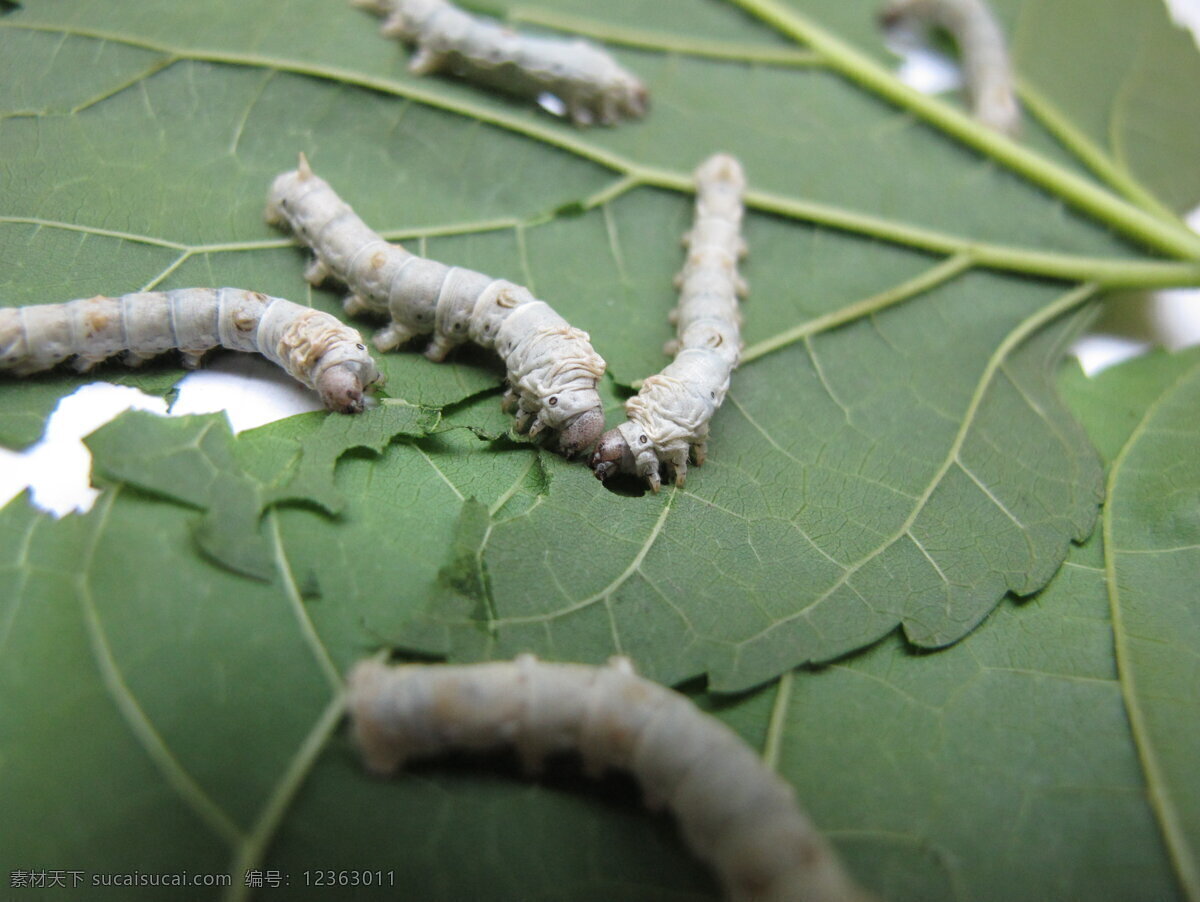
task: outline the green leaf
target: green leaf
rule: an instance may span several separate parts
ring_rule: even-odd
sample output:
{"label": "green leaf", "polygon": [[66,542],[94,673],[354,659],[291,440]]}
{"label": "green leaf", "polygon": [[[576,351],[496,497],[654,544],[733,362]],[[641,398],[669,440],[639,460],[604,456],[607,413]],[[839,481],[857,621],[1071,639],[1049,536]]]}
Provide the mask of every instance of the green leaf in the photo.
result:
{"label": "green leaf", "polygon": [[[1164,89],[1175,78],[1191,84],[1200,78],[1200,59],[1196,58],[1194,39],[1186,30],[1164,21],[1159,4],[1107,0],[1099,4],[1086,0],[1071,0],[1065,3],[1027,2],[1019,4],[1013,23],[1013,53],[1028,88],[1044,94],[1053,111],[1060,110],[1115,162],[1117,169],[1136,179],[1176,211],[1183,214],[1200,202],[1200,175],[1187,148],[1200,144],[1200,97],[1193,91]],[[1072,42],[1069,79],[1056,68],[1064,53],[1064,35]]]}
{"label": "green leaf", "polygon": [[[1169,547],[1195,541],[1163,515],[1172,495],[1136,475],[1162,478],[1165,462],[1141,469],[1134,452],[1156,445],[1183,473],[1194,469],[1198,353],[1155,355],[1086,379],[1075,369],[1062,381],[1069,401],[1108,453],[1111,484],[1132,483],[1123,506],[1119,489],[1104,516],[1132,533],[1158,530],[1163,554],[1130,555],[1114,548],[1100,531],[1069,554],[1067,563],[1046,589],[1027,602],[1002,604],[968,642],[932,655],[916,655],[892,638],[857,657],[815,672],[798,671],[777,688],[759,694],[775,696],[769,750],[819,824],[836,836],[864,881],[896,899],[1004,899],[1063,898],[1156,899],[1193,898],[1196,855],[1195,792],[1196,711],[1189,690],[1196,680],[1177,668],[1193,666],[1195,559],[1168,568]],[[1126,583],[1151,570],[1162,573],[1163,584],[1128,599],[1163,624],[1132,623],[1120,602]],[[1140,708],[1159,719],[1157,736],[1136,728]],[[1169,757],[1164,774],[1155,774],[1145,765],[1157,748]],[[1120,649],[1130,643],[1139,646],[1141,674]],[[1188,510],[1186,480],[1175,479],[1182,505]],[[1149,423],[1169,424],[1156,441]],[[1182,814],[1175,824],[1164,814],[1170,808]]]}
{"label": "green leaf", "polygon": [[1118,664],[1122,673],[1123,691],[1153,805],[1182,885],[1189,898],[1200,896],[1200,790],[1194,764],[1200,754],[1200,722],[1196,717],[1195,691],[1200,675],[1196,650],[1200,643],[1200,615],[1195,594],[1200,571],[1200,461],[1195,453],[1200,444],[1200,361],[1195,361],[1150,407],[1111,466],[1104,529],[1109,600],[1113,610]]}
{"label": "green leaf", "polygon": [[[706,672],[726,691],[752,686],[805,661],[828,661],[900,627],[922,647],[951,643],[969,631],[1006,591],[1032,592],[1054,572],[1069,542],[1091,530],[1098,473],[1085,442],[1051,395],[1051,365],[1072,324],[1042,329],[1085,302],[1090,291],[1029,277],[1047,268],[1138,281],[1180,277],[1179,265],[1138,259],[1124,242],[1078,215],[1064,215],[1042,192],[950,142],[820,66],[746,68],[696,55],[641,51],[633,61],[657,87],[655,115],[618,129],[576,132],[516,103],[446,79],[412,79],[369,19],[328,4],[299,4],[283,29],[256,6],[242,11],[245,23],[119,11],[98,21],[90,4],[23,9],[4,23],[33,47],[63,40],[114,55],[111,89],[58,113],[65,72],[48,74],[43,112],[6,119],[1,134],[19,171],[9,203],[16,236],[66,230],[88,244],[140,245],[175,256],[144,284],[243,284],[336,311],[336,297],[303,284],[299,254],[260,221],[263,188],[300,146],[371,222],[426,254],[526,282],[592,335],[624,384],[660,368],[680,235],[690,217],[689,200],[679,195],[700,147],[726,146],[744,156],[756,193],[748,221],[754,298],[747,304],[747,358],[717,423],[710,465],[692,475],[686,492],[634,500],[605,492],[578,466],[546,465],[556,484],[528,516],[502,512],[478,554],[490,580],[458,607],[431,593],[432,617],[458,636],[423,645],[404,632],[390,636],[423,652],[446,648],[465,658],[523,647],[598,661],[615,650],[632,654],[649,674],[672,682]],[[416,405],[461,405],[496,385],[495,365],[465,355],[452,369],[404,353],[385,356],[389,393]],[[229,483],[197,532],[207,553],[252,576],[274,572],[268,547],[253,529],[261,500]],[[378,609],[410,566],[428,566],[401,553],[377,589],[358,587],[355,603]],[[311,466],[288,501],[335,508]],[[341,529],[322,545],[340,556],[357,555],[357,537]],[[822,150],[797,157],[776,150],[821,132]],[[498,435],[494,412],[472,422],[467,404],[455,424]],[[61,130],[59,159],[35,153],[48,130]],[[773,110],[800,102],[810,114],[783,122]],[[275,450],[264,445],[237,454],[244,468]],[[859,217],[883,196],[892,220]],[[83,145],[102,149],[85,164],[70,158]],[[743,21],[742,13],[728,8],[709,23]],[[123,163],[109,152],[119,122]],[[655,77],[669,61],[690,74]],[[69,168],[71,190],[36,191],[62,182]],[[316,37],[344,33],[356,48]],[[829,229],[830,214],[859,235]],[[101,207],[120,196],[117,221]],[[487,140],[454,140],[463,127]],[[886,149],[870,136],[882,129],[890,136]],[[1016,251],[992,240],[1037,246]]]}
{"label": "green leaf", "polygon": [[[706,670],[715,689],[730,691],[753,686],[801,662],[831,659],[888,633],[901,621],[908,639],[921,646],[948,645],[976,625],[1005,591],[1031,593],[1056,570],[1070,538],[1085,538],[1093,524],[1095,463],[1047,384],[1068,325],[1042,332],[1008,359],[984,360],[973,385],[922,385],[906,361],[955,354],[964,363],[980,351],[900,330],[880,337],[883,321],[838,332],[807,349],[817,364],[799,373],[800,354],[781,355],[742,375],[729,396],[737,420],[727,414],[712,436],[733,464],[717,458],[683,490],[630,500],[569,476],[571,468],[554,463],[555,491],[523,516],[500,515],[486,531],[471,525],[488,578],[455,604],[453,598],[435,598],[427,618],[446,627],[441,636],[424,623],[398,640],[413,651],[450,652],[454,658],[507,657],[521,649],[597,663],[612,653],[630,654],[650,676],[671,684]],[[842,366],[838,345],[865,339],[870,331],[877,376],[896,367],[884,384],[870,390],[855,366]],[[996,452],[1013,434],[1023,436],[1023,467],[1043,461],[1034,475]],[[1037,495],[1010,489],[1036,474]],[[560,542],[563,535],[583,537],[574,547]],[[786,404],[779,401],[781,384],[792,391]],[[1063,461],[1063,446],[1079,450]]]}
{"label": "green leaf", "polygon": [[[397,894],[415,898],[534,898],[567,890],[577,898],[639,898],[658,891],[711,899],[710,881],[684,853],[667,818],[645,818],[628,783],[587,784],[568,771],[539,788],[479,770],[431,775],[390,785],[366,779],[348,743],[335,732],[341,714],[339,671],[362,654],[361,634],[337,623],[355,618],[334,593],[306,605],[290,587],[286,559],[278,584],[254,583],[213,568],[190,552],[191,516],[181,508],[113,488],[89,515],[56,521],[18,501],[0,511],[0,668],[0,827],[6,839],[0,855],[5,871],[62,866],[88,875],[106,873],[237,873],[236,892],[246,867],[286,869],[291,876],[290,897],[329,893],[304,883],[303,873],[327,867],[379,867],[396,875]],[[498,882],[497,864],[515,857],[553,862],[556,849],[561,859],[534,876],[515,870]],[[579,837],[617,836],[582,867]],[[432,863],[458,853],[475,863],[447,879]],[[123,887],[120,898],[163,898],[162,888]],[[134,571],[122,564],[128,547],[142,548],[145,558]],[[267,842],[276,846],[269,861],[262,859]]]}
{"label": "green leaf", "polygon": [[[570,767],[543,784],[520,783],[503,763],[436,766],[385,784],[367,780],[339,729],[341,674],[355,659],[391,642],[466,659],[525,650],[592,661],[623,650],[649,675],[672,682],[703,674],[721,691],[784,679],[734,699],[697,695],[780,766],[868,884],[895,899],[1174,898],[1194,841],[1188,775],[1170,755],[1195,726],[1155,681],[1187,659],[1122,634],[1116,663],[1103,568],[1164,561],[1191,522],[1145,500],[1153,468],[1186,458],[1157,418],[1185,397],[1164,396],[1118,468],[1109,524],[1123,554],[1104,562],[1099,538],[1072,550],[1093,525],[1103,474],[1089,442],[1055,394],[1055,365],[1094,296],[1108,287],[1200,283],[1200,242],[1169,213],[1194,201],[1198,133],[1163,121],[1192,102],[1148,90],[1153,75],[1186,85],[1198,61],[1156,4],[1002,2],[1035,111],[1020,145],[986,133],[947,99],[921,98],[896,83],[864,6],[839,2],[567,0],[536,8],[493,2],[498,15],[596,33],[653,87],[652,115],[610,130],[578,131],[525,104],[450,79],[413,77],[372,16],[328,0],[193,5],[35,0],[0,18],[1,303],[9,306],[183,285],[242,285],[340,314],[338,294],[310,289],[301,276],[306,254],[260,219],[267,184],[303,151],[370,224],[422,254],[523,282],[590,334],[612,374],[602,386],[611,422],[629,385],[661,368],[694,164],[716,149],[738,153],[750,175],[745,360],[713,428],[709,463],[659,497],[601,487],[586,470],[514,439],[497,411],[498,364],[470,351],[439,367],[410,351],[382,358],[389,380],[379,408],[356,420],[316,413],[233,437],[221,420],[126,417],[91,438],[102,496],[93,513],[56,522],[15,500],[0,515],[0,831],[5,866],[236,873],[231,899],[246,868],[280,868],[292,877],[287,897],[329,896],[303,877],[315,867],[395,870],[387,898],[715,898],[710,878],[683,853],[669,819],[645,816],[627,782],[583,789]],[[55,401],[83,381],[60,372],[0,384],[0,441],[33,442]],[[1097,423],[1118,407],[1133,431],[1163,382],[1112,375],[1113,400],[1079,408],[1110,461],[1129,438]],[[1134,576],[1117,593],[1124,622],[1172,638],[1187,622],[1155,623],[1144,599],[1171,591]],[[166,360],[136,378],[164,392],[183,372]],[[1110,34],[1129,28],[1129,43],[1105,66]],[[1045,53],[1039,43],[1066,32],[1079,42]],[[1165,563],[1145,579],[1179,580]]]}
{"label": "green leaf", "polygon": [[[328,892],[303,883],[319,867],[380,869],[398,881],[379,898],[716,899],[703,873],[681,852],[671,821],[639,812],[636,792],[621,780],[589,785],[567,764],[536,785],[523,782],[511,762],[470,761],[427,766],[385,783],[363,777],[350,745],[336,731],[336,672],[360,654],[352,631],[335,627],[337,595],[305,605],[279,588],[219,574],[188,553],[189,515],[180,508],[112,490],[89,516],[55,522],[16,502],[0,513],[0,573],[13,591],[4,598],[0,696],[12,701],[0,723],[0,817],[12,862],[64,860],[89,871],[177,869],[223,873],[254,865],[288,874],[299,899]],[[1124,546],[1106,562],[1103,536],[1098,531],[1034,600],[1001,605],[970,641],[934,654],[915,654],[894,636],[861,655],[731,700],[696,697],[756,746],[796,785],[800,799],[865,883],[895,900],[1075,898],[1183,899],[1141,765],[1144,739],[1130,729],[1129,671],[1113,649],[1122,629],[1112,617],[1105,567],[1116,567],[1122,598],[1150,561],[1170,579],[1169,559]],[[1139,360],[1088,382],[1068,372],[1064,388],[1087,425],[1109,433],[1113,476],[1130,509],[1116,520],[1128,534],[1153,534],[1156,548],[1181,540],[1164,534],[1163,493],[1138,457],[1156,450],[1177,464],[1193,446],[1200,354]],[[1196,712],[1169,708],[1187,694],[1149,692],[1136,703],[1167,718],[1164,750],[1178,750],[1184,767],[1160,794],[1187,815],[1192,774],[1186,743]],[[1188,661],[1186,606],[1150,606],[1171,617],[1171,636],[1140,648],[1149,675],[1169,680],[1176,649]],[[154,563],[133,574],[111,562],[128,545],[152,550]],[[146,823],[171,825],[149,849],[142,840]],[[368,462],[350,460],[338,476],[352,476]],[[1187,601],[1189,595],[1151,590],[1155,597]],[[36,817],[45,830],[16,829]]]}
{"label": "green leaf", "polygon": [[[93,455],[93,475],[103,482],[121,483],[208,512],[196,526],[195,536],[199,550],[231,570],[264,580],[276,572],[276,551],[260,532],[259,520],[268,505],[300,500],[336,515],[346,504],[332,480],[333,465],[350,450],[379,453],[398,435],[425,435],[439,420],[438,412],[400,402],[385,401],[382,406],[357,417],[303,416],[260,430],[235,450],[233,435],[223,414],[167,420],[132,411],[92,434],[86,442]],[[239,452],[255,466],[256,472],[246,472],[236,458]]]}

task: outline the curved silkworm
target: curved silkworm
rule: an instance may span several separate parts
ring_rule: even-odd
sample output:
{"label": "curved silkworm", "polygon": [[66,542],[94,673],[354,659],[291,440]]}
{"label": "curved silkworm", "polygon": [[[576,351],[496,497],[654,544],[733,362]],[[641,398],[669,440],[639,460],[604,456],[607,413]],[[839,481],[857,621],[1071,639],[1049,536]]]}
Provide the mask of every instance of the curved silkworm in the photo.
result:
{"label": "curved silkworm", "polygon": [[363,410],[363,391],[381,377],[359,333],[328,314],[278,298],[236,288],[191,288],[164,292],[144,292],[115,297],[100,296],[66,303],[0,309],[0,368],[22,376],[52,368],[72,357],[75,370],[82,372],[123,351],[126,363],[134,366],[174,348],[181,351],[185,366],[198,366],[204,353],[216,347],[261,354],[308,387],[317,390],[328,409],[352,414]]}
{"label": "curved silkworm", "polygon": [[469,340],[498,352],[505,363],[509,387],[504,400],[505,409],[518,408],[516,428],[535,437],[544,430],[558,434],[559,449],[568,456],[591,445],[603,429],[603,412],[596,385],[606,366],[592,348],[587,333],[572,327],[548,305],[514,283],[413,255],[399,245],[388,243],[368,227],[322,178],[316,177],[302,154],[298,169],[279,175],[271,187],[266,214],[269,223],[288,226],[314,251],[314,260],[304,275],[315,286],[331,276],[351,288],[344,307],[350,314],[367,313],[391,317],[391,322],[373,337],[379,350],[389,351],[419,335],[433,333],[425,356],[439,362],[456,345]]}
{"label": "curved silkworm", "polygon": [[607,52],[581,39],[567,40],[523,35],[496,22],[470,15],[445,0],[353,0],[354,4],[386,17],[380,31],[417,48],[408,68],[418,76],[446,70],[464,78],[520,96],[536,98],[547,92],[562,100],[571,119],[578,125],[615,124],[622,116],[641,117],[648,106],[648,92],[638,78],[620,66]]}
{"label": "curved silkworm", "polygon": [[586,773],[597,776],[609,769],[627,770],[637,779],[650,808],[667,807],[677,819],[684,840],[696,855],[711,865],[734,902],[865,902],[873,897],[848,878],[831,847],[797,806],[792,787],[768,769],[734,732],[681,695],[635,675],[628,659],[613,658],[606,667],[543,663],[526,654],[513,661],[464,666],[428,665],[388,666],[374,659],[358,664],[349,677],[348,699],[353,732],[369,770],[388,776],[409,761],[437,756],[451,750],[486,751],[513,745],[526,767],[535,773],[549,754],[578,751]]}
{"label": "curved silkworm", "polygon": [[958,46],[973,114],[980,122],[1006,135],[1015,136],[1020,132],[1021,112],[1015,92],[1015,80],[1003,30],[985,0],[891,0],[880,13],[880,19],[887,28],[908,20],[920,21],[944,28],[953,38]]}
{"label": "curved silkworm", "polygon": [[694,228],[683,238],[689,252],[684,268],[675,279],[681,298],[669,317],[677,327],[677,337],[663,349],[676,357],[661,373],[646,378],[638,394],[626,402],[627,421],[603,434],[589,462],[597,477],[604,480],[618,472],[637,473],[656,493],[661,486],[660,469],[664,464],[678,486],[684,485],[690,449],[698,466],[704,462],[710,421],[723,401],[741,352],[739,298],[747,290],[737,271],[737,262],[747,251],[740,233],[745,179],[739,161],[726,154],[717,154],[703,162],[694,173],[697,189]]}

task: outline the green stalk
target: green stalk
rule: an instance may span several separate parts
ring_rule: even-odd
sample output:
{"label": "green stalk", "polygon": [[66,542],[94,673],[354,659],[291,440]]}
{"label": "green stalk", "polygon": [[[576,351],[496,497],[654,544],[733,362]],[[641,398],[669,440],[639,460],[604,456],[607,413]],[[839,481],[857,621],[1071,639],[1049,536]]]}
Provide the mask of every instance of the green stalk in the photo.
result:
{"label": "green stalk", "polygon": [[731,0],[735,4],[824,57],[832,68],[879,96],[911,112],[969,146],[986,155],[1141,244],[1171,256],[1191,260],[1200,260],[1200,236],[1152,215],[985,126],[946,103],[903,84],[884,66],[814,23],[779,0]]}
{"label": "green stalk", "polygon": [[790,670],[780,676],[772,709],[762,756],[765,766],[771,770],[778,772],[783,739],[786,727],[794,678],[794,671]]}
{"label": "green stalk", "polygon": [[1077,157],[1100,178],[1147,212],[1175,225],[1186,227],[1177,214],[1148,191],[1121,166],[1070,121],[1068,117],[1043,94],[1027,82],[1018,82],[1018,93],[1027,110],[1065,147]]}
{"label": "green stalk", "polygon": [[[842,72],[853,62],[879,84],[863,81],[866,86],[928,114],[927,118],[971,144],[1019,156],[1042,183],[1048,173],[1079,185],[1099,203],[1116,211],[1110,225],[1137,233],[1136,225],[1144,223],[1187,262],[1124,260],[1057,254],[980,242],[895,220],[761,191],[747,192],[747,207],[944,255],[970,254],[978,266],[1070,281],[1092,281],[1104,287],[1164,287],[1200,284],[1200,237],[1185,229],[1159,220],[981,126],[944,103],[907,89],[882,67],[818,29],[813,29],[825,54],[837,51],[850,55],[850,63],[842,60]],[[601,203],[639,185],[690,193],[695,190],[689,173],[641,165],[588,140],[584,135],[459,99],[446,98],[425,87],[362,74],[342,67],[319,66],[254,54],[176,49],[147,40],[134,40],[98,29],[73,29],[69,32],[168,54],[173,61],[185,60],[266,68],[332,80],[401,97],[509,130],[612,170],[623,177],[584,204]],[[733,0],[751,11],[780,8],[773,0]],[[19,29],[63,33],[63,27],[21,22]],[[787,21],[798,19],[802,37],[811,26],[787,10],[780,13]],[[163,245],[156,239],[128,236],[132,240]],[[65,225],[83,232],[90,228]]]}
{"label": "green stalk", "polygon": [[345,693],[339,690],[329,702],[315,722],[266,802],[250,835],[236,846],[230,866],[232,881],[223,898],[225,902],[246,902],[254,891],[244,883],[246,871],[260,869],[267,849],[290,805],[340,721],[346,709]]}
{"label": "green stalk", "polygon": [[509,11],[506,20],[513,23],[530,24],[587,37],[610,44],[629,46],[634,48],[728,61],[743,64],[749,63],[801,67],[824,64],[817,54],[789,47],[776,47],[676,35],[671,33],[619,26],[552,10],[533,7],[518,6]]}

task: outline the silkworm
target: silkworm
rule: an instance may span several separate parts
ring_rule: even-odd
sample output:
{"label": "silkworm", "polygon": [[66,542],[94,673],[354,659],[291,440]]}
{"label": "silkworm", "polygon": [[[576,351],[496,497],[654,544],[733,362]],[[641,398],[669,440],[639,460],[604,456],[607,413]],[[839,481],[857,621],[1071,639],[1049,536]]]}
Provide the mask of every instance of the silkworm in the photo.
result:
{"label": "silkworm", "polygon": [[745,179],[739,161],[726,154],[717,154],[703,162],[694,173],[697,191],[694,225],[683,241],[690,250],[684,268],[675,279],[681,298],[669,317],[676,325],[677,337],[663,349],[676,357],[661,373],[646,378],[638,394],[626,402],[627,421],[603,434],[589,463],[602,481],[619,472],[637,473],[656,493],[661,486],[660,467],[665,466],[678,487],[684,485],[690,449],[697,467],[704,462],[710,421],[724,399],[741,352],[739,298],[747,290],[737,271],[737,262],[747,251],[740,233]]}
{"label": "silkworm", "polygon": [[606,364],[593,350],[587,333],[572,327],[548,305],[515,283],[413,255],[398,244],[389,244],[369,228],[324,180],[315,175],[302,154],[298,168],[278,176],[271,189],[266,212],[269,223],[288,226],[315,252],[305,277],[316,286],[331,276],[351,288],[344,307],[351,314],[368,313],[392,318],[389,324],[374,335],[374,344],[382,351],[391,350],[419,335],[433,333],[425,356],[439,362],[455,345],[469,340],[499,353],[507,369],[508,388],[504,400],[505,409],[517,408],[516,429],[536,436],[544,431],[558,434],[559,449],[568,456],[592,444],[603,429],[603,412],[596,386]]}
{"label": "silkworm", "polygon": [[586,773],[595,777],[609,769],[627,770],[637,779],[650,808],[665,807],[675,815],[686,844],[713,867],[731,899],[740,902],[803,900],[810,902],[863,902],[872,898],[846,875],[832,849],[798,807],[791,786],[770,771],[734,732],[681,695],[635,675],[628,659],[613,658],[606,667],[543,663],[526,654],[513,661],[463,666],[425,665],[389,666],[376,660],[363,661],[350,673],[348,698],[353,733],[369,770],[388,776],[410,761],[434,757],[450,750],[487,751],[513,745],[526,768],[537,773],[547,755],[577,750]]}
{"label": "silkworm", "polygon": [[363,410],[363,391],[381,377],[359,333],[330,315],[278,298],[236,288],[192,288],[163,292],[144,292],[115,297],[98,296],[66,303],[0,309],[0,370],[23,376],[52,368],[72,357],[75,370],[82,372],[123,351],[126,363],[134,366],[174,348],[181,351],[185,366],[198,366],[204,353],[218,346],[237,351],[260,353],[309,388],[317,390],[328,409],[350,413]]}
{"label": "silkworm", "polygon": [[1021,111],[1015,92],[1015,81],[1003,31],[985,0],[891,0],[881,12],[880,19],[887,28],[909,20],[928,23],[945,29],[953,38],[958,46],[968,93],[974,117],[986,126],[1013,137],[1020,132]]}
{"label": "silkworm", "polygon": [[645,114],[649,93],[637,77],[619,65],[607,52],[581,39],[568,40],[523,35],[496,22],[470,15],[445,0],[353,0],[354,4],[386,17],[380,31],[417,48],[408,68],[418,76],[446,70],[464,78],[520,96],[537,98],[545,92],[560,98],[575,124],[615,124],[622,116],[639,117]]}

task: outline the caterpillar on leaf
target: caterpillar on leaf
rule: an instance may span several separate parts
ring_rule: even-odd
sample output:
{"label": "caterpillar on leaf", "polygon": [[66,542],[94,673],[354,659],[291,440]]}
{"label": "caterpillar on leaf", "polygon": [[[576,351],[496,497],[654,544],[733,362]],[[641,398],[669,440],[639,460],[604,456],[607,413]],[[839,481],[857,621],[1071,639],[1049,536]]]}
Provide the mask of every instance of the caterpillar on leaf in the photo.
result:
{"label": "caterpillar on leaf", "polygon": [[681,298],[669,317],[676,325],[677,337],[663,349],[676,357],[661,373],[646,378],[638,394],[626,402],[627,421],[603,434],[589,462],[597,477],[604,480],[619,472],[637,473],[656,493],[661,486],[660,468],[665,467],[677,486],[684,485],[690,449],[697,467],[704,462],[710,421],[723,401],[741,352],[739,297],[748,291],[737,271],[737,262],[747,251],[740,232],[745,178],[738,160],[727,154],[716,154],[701,164],[694,173],[697,191],[694,224],[683,240],[689,251],[685,266],[676,278]]}
{"label": "caterpillar on leaf", "polygon": [[847,876],[833,850],[798,807],[791,786],[774,774],[734,732],[678,693],[636,675],[628,659],[614,657],[606,667],[545,663],[525,654],[514,661],[461,666],[433,665],[390,666],[374,659],[359,663],[349,676],[348,701],[353,733],[370,771],[389,776],[409,761],[431,758],[452,750],[487,751],[513,746],[526,768],[535,773],[549,755],[578,751],[586,773],[595,777],[612,768],[630,772],[639,783],[648,806],[672,811],[687,845],[713,868],[733,902],[867,902],[873,898]]}
{"label": "caterpillar on leaf", "polygon": [[126,363],[135,366],[172,349],[179,349],[187,367],[198,366],[204,353],[216,347],[261,354],[308,387],[317,390],[328,409],[349,413],[360,412],[364,406],[363,391],[380,380],[380,375],[359,333],[330,315],[282,299],[236,288],[192,288],[161,292],[140,292],[117,297],[100,296],[64,303],[0,309],[0,369],[21,376],[47,370],[73,357],[73,367],[80,373],[123,351]]}
{"label": "caterpillar on leaf", "polygon": [[603,411],[596,385],[606,366],[592,348],[587,333],[572,327],[547,304],[533,297],[527,289],[508,281],[413,255],[399,245],[388,243],[368,227],[324,180],[315,175],[302,154],[299,167],[276,178],[270,191],[266,215],[269,223],[287,226],[313,250],[314,258],[305,275],[316,286],[331,276],[351,289],[344,306],[347,312],[390,317],[390,323],[374,335],[374,344],[382,351],[389,351],[420,335],[433,333],[425,355],[440,362],[453,347],[468,340],[498,352],[507,369],[508,390],[504,400],[505,409],[517,408],[516,428],[535,437],[544,431],[557,434],[558,447],[567,457],[591,445],[603,429]]}
{"label": "caterpillar on leaf", "polygon": [[1014,138],[1020,131],[1021,112],[1015,89],[1015,80],[1003,30],[985,0],[890,0],[879,14],[883,26],[891,28],[910,21],[925,23],[943,28],[951,35],[958,47],[973,114],[982,124]]}
{"label": "caterpillar on leaf", "polygon": [[380,31],[417,48],[408,66],[417,76],[443,71],[519,96],[537,98],[548,92],[561,100],[573,122],[584,127],[596,122],[610,126],[623,117],[642,117],[648,105],[648,91],[638,78],[619,65],[608,53],[585,40],[527,36],[493,21],[468,14],[445,0],[353,0],[354,4],[386,17]]}

